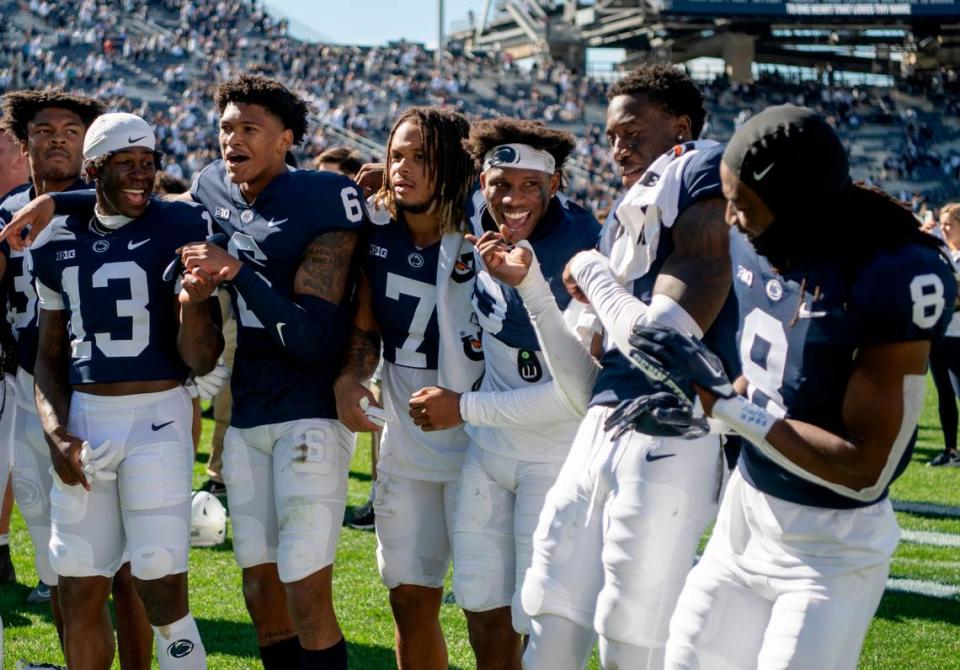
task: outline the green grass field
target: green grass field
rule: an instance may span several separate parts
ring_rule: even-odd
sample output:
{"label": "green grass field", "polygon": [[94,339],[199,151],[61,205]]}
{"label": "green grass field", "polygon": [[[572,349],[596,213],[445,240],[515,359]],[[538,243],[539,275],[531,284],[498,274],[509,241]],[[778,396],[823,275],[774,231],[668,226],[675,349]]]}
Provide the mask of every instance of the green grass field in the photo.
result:
{"label": "green grass field", "polygon": [[[904,590],[888,590],[871,626],[862,657],[861,668],[872,670],[960,670],[960,591],[960,548],[906,540],[896,550],[890,577],[909,581]],[[377,576],[374,533],[343,529],[335,571],[336,608],[350,646],[350,667],[356,670],[383,670],[394,667],[392,621],[386,593]],[[197,618],[212,670],[260,668],[255,639],[240,593],[240,572],[233,560],[230,540],[216,549],[192,549],[190,566],[191,608]],[[20,657],[34,662],[63,663],[47,606],[28,606],[24,599],[36,581],[30,541],[21,517],[14,512],[11,541],[19,585],[0,586],[0,609],[6,628],[6,668],[12,668]],[[923,465],[941,446],[935,394],[931,387],[921,421],[920,440],[912,465],[894,486],[894,498],[899,501],[927,502],[960,507],[960,468],[928,468]],[[462,614],[454,604],[442,607],[442,624],[447,636],[451,667],[465,669],[474,667]],[[904,531],[927,531],[960,541],[960,518],[934,513],[916,514],[901,512],[897,514]],[[364,503],[370,486],[368,444],[365,437],[356,450],[351,472],[348,506]],[[204,446],[195,471],[195,484],[203,482]],[[203,445],[208,445],[212,422],[205,421]]]}

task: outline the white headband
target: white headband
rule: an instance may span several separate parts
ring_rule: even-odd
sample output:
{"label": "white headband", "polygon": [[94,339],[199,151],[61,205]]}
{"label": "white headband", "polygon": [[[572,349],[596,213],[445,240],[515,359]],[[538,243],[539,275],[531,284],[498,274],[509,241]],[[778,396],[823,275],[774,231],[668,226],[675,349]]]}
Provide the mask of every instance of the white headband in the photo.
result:
{"label": "white headband", "polygon": [[545,172],[552,175],[555,171],[556,161],[550,153],[525,144],[514,143],[501,145],[490,150],[485,156],[483,166],[483,173],[492,167],[497,167],[521,169],[530,169]]}

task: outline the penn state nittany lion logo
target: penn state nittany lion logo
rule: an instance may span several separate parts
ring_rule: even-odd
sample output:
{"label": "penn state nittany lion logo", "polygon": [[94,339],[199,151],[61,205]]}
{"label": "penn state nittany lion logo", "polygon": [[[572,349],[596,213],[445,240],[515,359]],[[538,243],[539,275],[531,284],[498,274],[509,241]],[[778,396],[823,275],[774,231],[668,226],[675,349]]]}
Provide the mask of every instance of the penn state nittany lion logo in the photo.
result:
{"label": "penn state nittany lion logo", "polygon": [[170,644],[167,650],[170,657],[179,659],[189,655],[193,650],[195,646],[193,642],[187,639],[180,639]]}
{"label": "penn state nittany lion logo", "polygon": [[520,157],[518,152],[511,146],[504,145],[499,147],[498,147],[488,161],[491,166],[495,166],[507,164],[513,164],[519,162]]}

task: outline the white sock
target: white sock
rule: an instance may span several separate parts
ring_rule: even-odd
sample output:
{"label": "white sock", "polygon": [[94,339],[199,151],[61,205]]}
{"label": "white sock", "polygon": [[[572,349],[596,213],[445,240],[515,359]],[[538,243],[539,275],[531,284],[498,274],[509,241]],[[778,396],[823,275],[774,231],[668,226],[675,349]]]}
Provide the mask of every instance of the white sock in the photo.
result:
{"label": "white sock", "polygon": [[3,533],[1,534],[0,535],[0,546],[8,545],[9,543],[9,534],[7,533]]}
{"label": "white sock", "polygon": [[157,654],[160,670],[206,670],[206,655],[195,620],[189,612],[184,618],[165,626],[152,626],[157,646]]}

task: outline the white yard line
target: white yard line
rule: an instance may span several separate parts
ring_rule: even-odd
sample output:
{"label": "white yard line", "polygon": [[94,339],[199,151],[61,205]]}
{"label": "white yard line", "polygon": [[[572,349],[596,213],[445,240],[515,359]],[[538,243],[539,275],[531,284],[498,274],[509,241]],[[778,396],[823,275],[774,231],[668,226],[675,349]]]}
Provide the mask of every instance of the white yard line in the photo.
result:
{"label": "white yard line", "polygon": [[931,531],[922,531],[903,529],[901,532],[901,540],[913,543],[927,545],[947,547],[960,547],[960,535],[952,533],[948,533]]}
{"label": "white yard line", "polygon": [[946,599],[957,597],[960,593],[960,586],[949,585],[928,581],[911,579],[891,578],[887,580],[887,590],[890,591],[910,593],[930,597]]}

